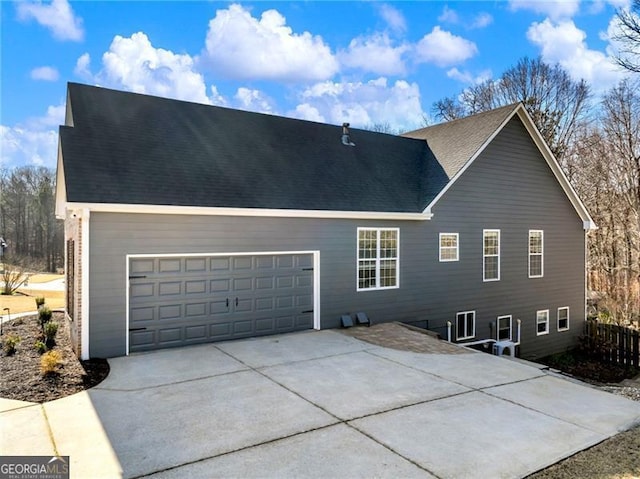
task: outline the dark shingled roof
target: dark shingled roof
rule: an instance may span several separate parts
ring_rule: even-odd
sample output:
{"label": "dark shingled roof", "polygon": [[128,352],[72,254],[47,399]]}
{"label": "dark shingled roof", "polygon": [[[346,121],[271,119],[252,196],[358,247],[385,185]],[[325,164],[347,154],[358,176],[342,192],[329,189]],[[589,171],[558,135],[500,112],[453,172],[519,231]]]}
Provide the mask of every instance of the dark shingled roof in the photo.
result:
{"label": "dark shingled roof", "polygon": [[68,87],[68,99],[74,126],[59,127],[67,202],[137,204],[248,208],[421,213],[447,182],[448,178],[425,141],[355,129],[351,129],[351,139],[357,146],[346,146],[341,143],[342,127],[230,109],[70,83]]}

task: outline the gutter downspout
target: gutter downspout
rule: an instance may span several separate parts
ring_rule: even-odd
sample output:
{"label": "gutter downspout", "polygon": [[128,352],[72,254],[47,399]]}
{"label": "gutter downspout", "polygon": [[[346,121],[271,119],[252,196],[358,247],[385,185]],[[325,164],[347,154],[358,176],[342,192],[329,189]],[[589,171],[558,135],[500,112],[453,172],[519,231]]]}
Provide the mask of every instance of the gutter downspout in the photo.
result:
{"label": "gutter downspout", "polygon": [[451,335],[452,323],[449,321],[447,321],[447,341],[450,342],[451,342]]}

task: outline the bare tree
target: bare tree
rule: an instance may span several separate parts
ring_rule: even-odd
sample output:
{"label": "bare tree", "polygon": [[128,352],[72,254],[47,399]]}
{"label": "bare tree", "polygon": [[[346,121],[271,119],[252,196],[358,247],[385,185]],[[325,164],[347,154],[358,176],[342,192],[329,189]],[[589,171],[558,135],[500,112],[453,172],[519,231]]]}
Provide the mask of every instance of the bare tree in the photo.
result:
{"label": "bare tree", "polygon": [[632,72],[640,73],[640,0],[634,0],[630,9],[619,9],[617,13],[617,17],[619,24],[619,31],[614,37],[622,46],[621,50],[616,57],[616,61],[624,68]]}
{"label": "bare tree", "polygon": [[62,224],[55,219],[55,175],[52,170],[41,167],[20,167],[9,170],[0,170],[0,234],[8,244],[7,253],[15,258],[20,257],[27,258],[37,269],[54,271],[63,265],[63,235]]}
{"label": "bare tree", "polygon": [[465,89],[460,95],[440,100],[433,105],[433,112],[438,119],[450,120],[518,102],[522,102],[553,153],[561,159],[564,155],[578,124],[587,116],[589,106],[590,90],[585,81],[573,81],[562,67],[558,65],[552,66],[543,62],[540,58],[532,59],[524,56],[515,66],[508,69],[496,80],[489,80]]}

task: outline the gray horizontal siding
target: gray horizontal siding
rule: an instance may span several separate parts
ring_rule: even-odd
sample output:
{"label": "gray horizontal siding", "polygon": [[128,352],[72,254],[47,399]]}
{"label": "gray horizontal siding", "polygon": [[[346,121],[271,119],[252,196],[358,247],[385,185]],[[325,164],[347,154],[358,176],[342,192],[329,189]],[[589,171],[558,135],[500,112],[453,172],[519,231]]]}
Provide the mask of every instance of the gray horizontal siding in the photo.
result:
{"label": "gray horizontal siding", "polygon": [[[90,352],[92,356],[118,356],[126,353],[126,254],[229,253],[320,250],[321,327],[338,328],[341,314],[366,311],[374,323],[389,321],[423,321],[432,329],[446,335],[446,321],[454,321],[456,311],[476,310],[478,340],[496,333],[489,328],[498,315],[510,314],[522,320],[522,355],[531,358],[562,350],[574,343],[584,320],[584,234],[581,221],[518,119],[514,119],[438,202],[431,221],[361,221],[355,220],[92,213],[90,227],[91,249],[90,272]],[[400,229],[400,289],[356,292],[356,244],[358,227],[396,227]],[[482,229],[501,229],[501,281],[486,283],[482,281]],[[528,279],[528,229],[544,229],[545,276],[539,279]],[[438,262],[438,236],[439,232],[458,232],[460,236],[460,262]],[[537,337],[535,333],[535,312],[540,309],[550,309],[550,335]],[[571,307],[571,330],[563,333],[556,332],[556,309],[565,306]]]}

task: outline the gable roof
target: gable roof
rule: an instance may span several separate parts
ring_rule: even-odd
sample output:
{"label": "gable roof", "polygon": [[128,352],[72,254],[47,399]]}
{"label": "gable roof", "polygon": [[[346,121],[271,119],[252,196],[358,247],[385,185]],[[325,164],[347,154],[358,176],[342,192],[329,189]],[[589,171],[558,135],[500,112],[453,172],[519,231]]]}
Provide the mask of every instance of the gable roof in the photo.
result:
{"label": "gable roof", "polygon": [[151,205],[227,208],[244,208],[384,212],[421,214],[435,193],[427,193],[428,177],[423,174],[427,163],[436,162],[424,141],[353,129],[350,136],[356,147],[341,144],[342,127],[69,83],[68,89],[68,126],[60,127],[60,142],[66,201],[73,203]]}
{"label": "gable roof", "polygon": [[405,137],[426,140],[430,148],[446,173],[449,179],[453,178],[464,166],[486,143],[488,139],[498,131],[507,118],[511,117],[519,104],[516,103],[485,112],[459,119],[427,127],[402,134]]}
{"label": "gable roof", "polygon": [[430,219],[433,206],[515,115],[520,118],[587,228],[593,227],[592,220],[522,105],[516,104],[396,136],[352,128],[350,138],[355,146],[343,145],[342,127],[77,84],[68,83],[66,125],[60,127],[56,199],[56,215],[64,217],[66,208],[85,208],[102,211],[209,214],[395,219]]}
{"label": "gable roof", "polygon": [[425,140],[446,173],[448,181],[429,203],[425,210],[427,214],[431,215],[431,210],[437,202],[482,152],[512,118],[516,116],[520,119],[560,185],[582,221],[585,229],[595,229],[596,227],[586,208],[575,191],[522,103],[516,103],[488,111],[402,134],[406,137]]}

